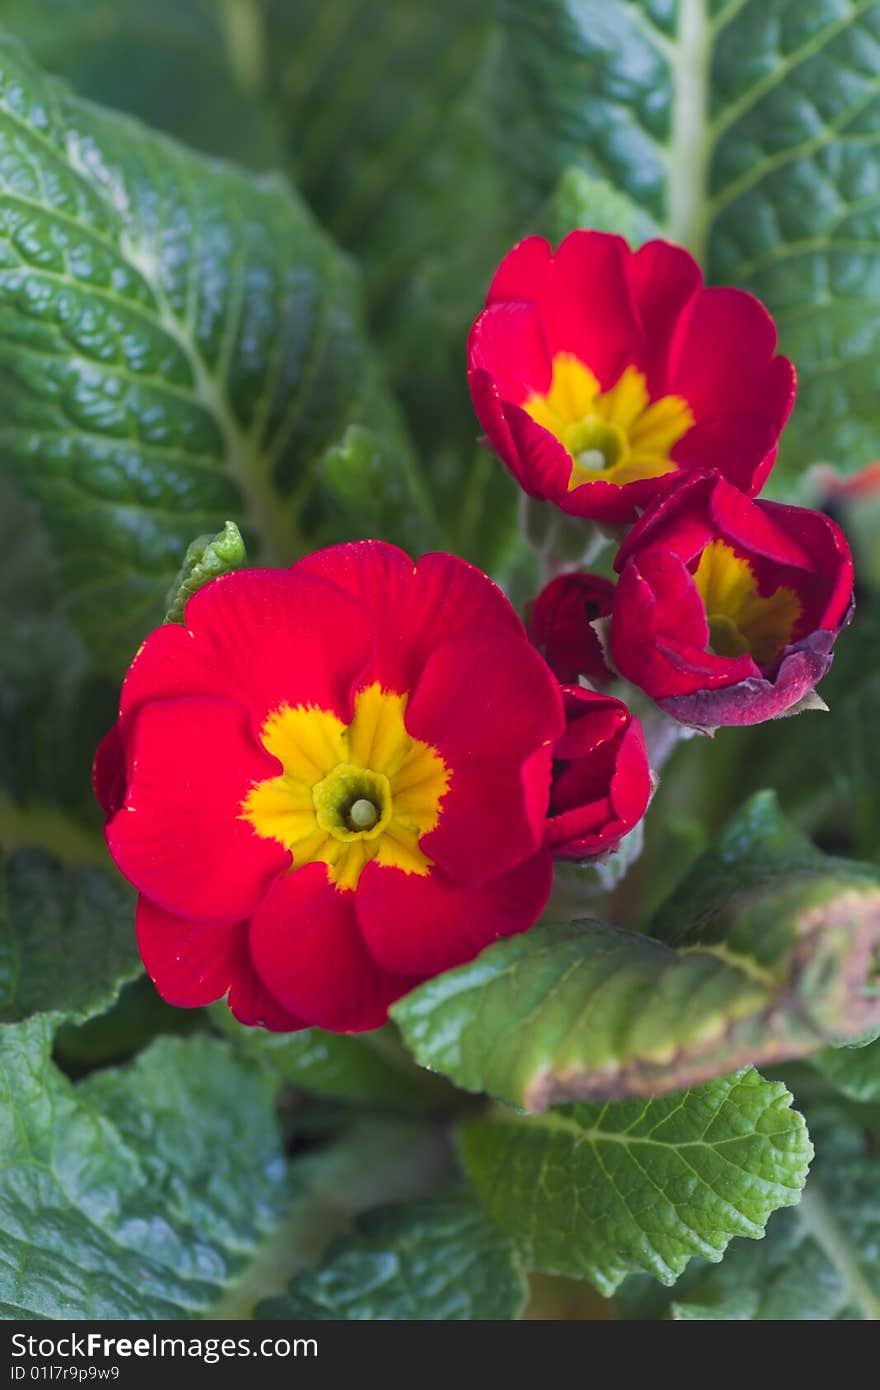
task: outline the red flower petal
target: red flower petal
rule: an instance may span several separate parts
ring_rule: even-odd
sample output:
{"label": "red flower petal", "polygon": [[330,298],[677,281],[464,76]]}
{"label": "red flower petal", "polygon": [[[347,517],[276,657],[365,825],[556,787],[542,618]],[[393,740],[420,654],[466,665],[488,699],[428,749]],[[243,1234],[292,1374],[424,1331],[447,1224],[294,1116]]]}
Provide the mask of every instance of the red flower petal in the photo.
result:
{"label": "red flower petal", "polygon": [[582,860],[615,849],[624,835],[632,830],[645,813],[651,792],[650,772],[641,724],[620,700],[568,685],[563,691],[568,722],[565,734],[557,742],[554,752],[554,776],[545,839],[555,858]]}
{"label": "red flower petal", "polygon": [[655,240],[645,244],[631,257],[628,267],[628,275],[642,328],[644,344],[640,356],[640,364],[647,373],[649,391],[653,397],[665,394],[668,374],[668,355],[674,328],[687,303],[701,289],[702,277],[698,264],[686,250],[666,241]]}
{"label": "red flower petal", "polygon": [[492,281],[486,299],[487,305],[504,300],[534,302],[543,298],[553,261],[553,253],[549,242],[542,237],[532,235],[522,240],[505,256]]}
{"label": "red flower petal", "polygon": [[93,788],[98,802],[107,815],[113,815],[123,804],[126,784],[124,744],[117,724],[112,727],[104,737],[98,747],[93,764],[92,775]]}
{"label": "red flower petal", "polygon": [[[776,347],[777,335],[772,317],[760,301],[745,291],[724,287],[706,289],[693,298],[678,323],[670,350],[667,390],[685,397],[700,420],[728,413],[739,414],[751,407],[763,415],[768,369]],[[778,383],[771,377],[771,397]]]}
{"label": "red flower petal", "polygon": [[501,396],[508,401],[520,404],[533,393],[546,394],[552,379],[552,365],[538,312],[533,304],[514,302],[490,304],[478,317],[471,330],[468,341],[468,360],[472,369],[488,371],[494,381]]}
{"label": "red flower petal", "polygon": [[298,1031],[310,1026],[301,1019],[284,1009],[264,986],[255,970],[251,959],[249,934],[245,926],[235,977],[228,993],[227,1003],[231,1013],[240,1023],[250,1026],[261,1026],[270,1031],[284,1033]]}
{"label": "red flower petal", "polygon": [[137,923],[138,945],[145,967],[161,997],[171,1004],[180,1007],[197,1007],[209,1004],[228,994],[229,1009],[240,1022],[283,1032],[295,1031],[306,1026],[294,1016],[284,1011],[265,990],[255,973],[250,958],[247,921],[222,925],[195,922],[169,914],[142,896],[138,900]]}
{"label": "red flower petal", "polygon": [[278,765],[255,741],[245,709],[223,700],[194,699],[151,703],[138,714],[128,741],[128,785],[124,804],[105,828],[108,845],[118,867],[139,890],[169,912],[198,920],[232,923],[251,915],[273,879],[289,862],[289,853],[273,840],[260,838],[240,815],[241,803],[253,782],[278,774]]}
{"label": "red flower petal", "polygon": [[413,986],[415,981],[381,970],[366,947],[355,916],[355,893],[338,890],[329,883],[325,864],[310,864],[278,879],[251,921],[250,944],[253,961],[262,982],[283,1008],[317,1026],[336,1031],[354,1032],[377,1028],[387,1020],[387,1006]]}
{"label": "red flower petal", "polygon": [[346,722],[351,718],[351,691],[371,652],[370,633],[360,606],[337,586],[301,571],[247,569],[224,575],[197,592],[188,602],[185,613],[186,627],[169,623],[158,628],[146,639],[125,679],[120,710],[126,717],[147,701],[166,700],[181,696],[212,695],[241,701],[252,712],[255,730],[260,728],[268,712],[282,704],[312,703],[333,711]]}
{"label": "red flower petal", "polygon": [[475,761],[503,759],[513,762],[557,738],[564,727],[564,716],[558,684],[544,661],[523,636],[488,628],[474,628],[453,634],[436,646],[410,699],[406,713],[406,727],[411,734],[438,749],[453,773]]}
{"label": "red flower petal", "polygon": [[564,239],[555,253],[553,271],[539,305],[548,345],[552,354],[562,351],[573,353],[594,373],[603,390],[610,389],[625,367],[638,354],[642,338],[636,307],[627,274],[628,245],[620,236],[602,232],[576,229]]}
{"label": "red flower petal", "polygon": [[506,873],[476,888],[461,889],[437,870],[422,876],[370,863],[363,872],[356,894],[356,914],[372,955],[384,968],[398,973],[426,977],[467,962],[496,939],[526,930],[536,921],[548,898],[552,879],[552,860],[543,850]]}
{"label": "red flower petal", "polygon": [[534,602],[530,622],[530,638],[543,655],[557,679],[564,684],[577,681],[580,675],[598,684],[604,684],[612,678],[606,663],[599,638],[590,624],[594,619],[610,614],[615,587],[605,578],[586,572],[560,574],[545,587]]}
{"label": "red flower petal", "polygon": [[242,937],[246,935],[247,924],[241,921],[224,924],[197,922],[168,913],[141,894],[138,899],[136,918],[138,948],[145,967],[158,992],[167,1003],[180,1007],[201,1007],[218,1000],[226,994],[235,975]]}
{"label": "red flower petal", "polygon": [[370,541],[338,545],[315,553],[296,565],[297,572],[317,574],[357,596],[374,635],[374,654],[359,683],[365,684],[378,679],[387,690],[411,692],[435,647],[460,629],[483,626],[524,636],[524,628],[505,595],[482,571],[455,556],[439,553],[424,555],[416,564],[402,551],[384,542]]}

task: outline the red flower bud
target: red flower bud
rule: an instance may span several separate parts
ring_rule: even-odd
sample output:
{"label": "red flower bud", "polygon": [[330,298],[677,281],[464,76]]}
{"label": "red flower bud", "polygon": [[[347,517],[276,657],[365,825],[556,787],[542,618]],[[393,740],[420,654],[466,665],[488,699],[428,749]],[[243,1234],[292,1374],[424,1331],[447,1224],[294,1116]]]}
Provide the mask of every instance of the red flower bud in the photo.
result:
{"label": "red flower bud", "polygon": [[620,700],[575,686],[565,686],[563,690],[567,727],[554,749],[553,778],[545,840],[555,859],[582,861],[616,849],[621,840],[643,817],[651,795],[651,778],[641,724]]}
{"label": "red flower bud", "polygon": [[565,726],[560,690],[503,594],[480,571],[450,555],[427,555],[416,564],[390,544],[362,542],[321,551],[287,570],[242,570],[216,579],[188,600],[184,626],[164,625],[148,636],[124,680],[119,721],[98,750],[95,789],[107,813],[106,840],[118,867],[140,892],[137,923],[140,953],[161,995],[176,1005],[199,1006],[228,994],[229,1007],[239,1020],[285,1031],[312,1025],[343,1032],[375,1028],[386,1019],[388,1005],[422,979],[471,959],[492,940],[531,927],[550,892],[551,858],[543,843],[554,744]]}
{"label": "red flower bud", "polygon": [[713,467],[748,495],[757,495],[775,460],[778,439],[795,399],[795,375],[791,362],[775,354],[777,331],[765,307],[751,295],[732,288],[704,288],[698,265],[684,249],[659,240],[632,251],[618,235],[579,230],[566,237],[555,253],[544,239],[531,236],[512,249],[500,265],[469,339],[469,375],[474,407],[491,445],[529,495],[549,500],[573,515],[626,523],[687,469]]}
{"label": "red flower bud", "polygon": [[591,624],[594,619],[610,615],[613,599],[614,585],[601,576],[588,573],[565,573],[552,580],[534,601],[529,624],[530,637],[562,684],[576,683],[581,675],[595,685],[604,685],[613,678],[607,666],[600,641]]}
{"label": "red flower bud", "polygon": [[829,669],[834,639],[852,612],[853,569],[849,549],[841,530],[824,513],[747,498],[715,473],[696,473],[682,480],[674,491],[654,503],[628,535],[614,565],[620,572],[612,613],[611,654],[620,673],[646,691],[671,716],[698,727],[755,724],[788,712],[806,696]]}

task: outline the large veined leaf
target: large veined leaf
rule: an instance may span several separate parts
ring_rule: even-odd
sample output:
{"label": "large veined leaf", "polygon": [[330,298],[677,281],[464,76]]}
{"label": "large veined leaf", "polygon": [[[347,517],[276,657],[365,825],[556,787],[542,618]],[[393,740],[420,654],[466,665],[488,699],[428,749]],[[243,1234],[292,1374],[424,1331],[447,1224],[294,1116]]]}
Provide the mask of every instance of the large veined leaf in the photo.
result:
{"label": "large veined leaf", "polygon": [[6,856],[0,850],[0,1024],[15,1023],[34,1014],[61,1014],[75,1022],[106,1010],[123,984],[141,971],[135,940],[132,899],[127,887],[117,875],[97,866],[66,869],[55,859],[39,851],[20,849]]}
{"label": "large veined leaf", "polygon": [[0,58],[0,457],[15,482],[37,500],[55,551],[65,602],[92,646],[115,669],[124,663],[151,622],[162,615],[162,602],[193,535],[235,520],[255,543],[255,558],[288,563],[304,545],[334,537],[338,519],[321,499],[322,458],[356,420],[387,441],[388,488],[410,490],[402,541],[416,546],[425,536],[420,497],[397,418],[368,352],[361,327],[357,276],[279,179],[257,180],[204,160],[132,123],[80,102],[38,72],[13,43],[1,45]]}
{"label": "large veined leaf", "polygon": [[284,1296],[259,1305],[256,1316],[282,1320],[502,1320],[516,1317],[525,1301],[525,1282],[513,1244],[492,1225],[473,1198],[463,1192],[420,1202],[383,1208],[360,1218],[355,1232],[336,1241],[317,1270],[299,1273]]}
{"label": "large veined leaf", "polygon": [[180,1318],[247,1315],[260,1297],[281,1290],[295,1267],[310,1258],[363,1206],[386,1200],[396,1190],[405,1198],[443,1174],[442,1160],[432,1157],[437,1142],[415,1126],[378,1126],[287,1167],[274,1112],[275,1082],[257,1066],[235,1055],[226,1043],[204,1037],[158,1040],[129,1067],[98,1071],[74,1088],[50,1062],[51,1021],[34,1020],[0,1031],[0,1131],[4,1161],[0,1179],[0,1315],[10,1318]]}
{"label": "large veined leaf", "polygon": [[837,1111],[817,1116],[817,1154],[798,1207],[772,1215],[762,1242],[733,1241],[721,1266],[709,1267],[699,1260],[693,1262],[675,1288],[663,1292],[643,1279],[628,1281],[617,1294],[622,1316],[641,1318],[668,1316],[681,1320],[880,1320],[880,1197],[878,1193],[878,1164],[869,1139],[854,1122]]}
{"label": "large veined leaf", "polygon": [[879,372],[874,328],[880,296],[880,175],[875,155],[880,104],[880,3],[870,0],[502,0],[502,41],[496,86],[500,133],[526,202],[545,196],[563,169],[573,164],[616,184],[649,211],[670,237],[689,246],[704,262],[712,281],[741,284],[764,298],[778,319],[783,347],[798,362],[800,399],[785,439],[783,462],[826,457],[853,469],[876,455]]}
{"label": "large veined leaf", "polygon": [[773,798],[765,793],[749,803],[697,865],[661,913],[654,928],[665,941],[591,921],[543,925],[492,946],[473,962],[427,982],[395,1004],[393,1014],[417,1059],[469,1090],[485,1091],[513,1105],[537,1111],[562,1100],[662,1094],[749,1063],[770,1062],[817,1052],[829,1042],[862,1036],[880,1021],[875,962],[880,932],[880,888],[876,871],[821,855],[782,818]]}
{"label": "large veined leaf", "polygon": [[460,1148],[465,1169],[494,1221],[517,1243],[528,1268],[589,1278],[604,1295],[610,1295],[627,1273],[644,1269],[665,1285],[673,1282],[694,1254],[717,1262],[734,1234],[760,1238],[771,1211],[797,1203],[812,1153],[803,1118],[790,1108],[792,1098],[783,1086],[749,1069],[679,1095],[654,1100],[560,1107],[539,1117],[521,1117],[499,1110],[490,1118],[467,1121],[460,1130]]}

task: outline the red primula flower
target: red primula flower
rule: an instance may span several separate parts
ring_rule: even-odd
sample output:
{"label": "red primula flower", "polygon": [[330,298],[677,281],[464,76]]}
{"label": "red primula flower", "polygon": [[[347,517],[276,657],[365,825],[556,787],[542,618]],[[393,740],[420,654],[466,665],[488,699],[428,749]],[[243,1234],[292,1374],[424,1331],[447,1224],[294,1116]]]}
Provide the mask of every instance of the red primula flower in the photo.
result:
{"label": "red primula flower", "polygon": [[106,834],[112,857],[140,893],[137,922],[140,951],[159,992],[173,1004],[197,1007],[225,995],[236,1018],[282,1031],[313,1025],[344,1032],[373,1028],[385,1021],[388,1005],[418,981],[471,958],[495,938],[524,930],[536,920],[550,890],[551,858],[543,843],[553,745],[565,725],[559,688],[504,596],[481,572],[450,555],[428,555],[416,564],[390,544],[363,542],[326,549],[286,570],[243,570],[215,580],[188,600],[185,626],[165,625],[148,636],[124,681],[119,721],[101,746],[96,763],[96,791],[109,816]]}
{"label": "red primula flower", "polygon": [[776,330],[768,311],[750,294],[731,288],[703,288],[699,266],[684,249],[656,240],[633,253],[618,235],[577,230],[564,239],[555,254],[544,238],[529,237],[514,248],[500,265],[469,339],[469,375],[474,406],[490,444],[529,495],[551,501],[573,515],[627,523],[684,468],[713,467],[748,495],[757,495],[775,460],[778,437],[791,410],[796,390],[793,365],[775,354]]}
{"label": "red primula flower", "polygon": [[622,701],[575,686],[563,686],[567,727],[554,749],[554,765],[546,839],[555,859],[582,861],[616,849],[624,835],[633,829],[645,814],[651,793],[651,777],[641,725]]}
{"label": "red primula flower", "polygon": [[581,675],[595,685],[604,685],[613,678],[606,664],[600,640],[591,625],[593,619],[610,615],[615,586],[603,577],[585,572],[561,574],[545,586],[533,603],[529,624],[530,637],[562,684],[576,682]]}
{"label": "red primula flower", "polygon": [[612,611],[611,656],[620,673],[644,689],[669,714],[686,723],[703,727],[757,723],[787,712],[812,690],[831,665],[833,642],[852,611],[853,568],[849,549],[841,530],[826,515],[803,508],[747,499],[717,474],[696,473],[682,480],[673,492],[657,500],[629,533],[614,562],[620,573]]}

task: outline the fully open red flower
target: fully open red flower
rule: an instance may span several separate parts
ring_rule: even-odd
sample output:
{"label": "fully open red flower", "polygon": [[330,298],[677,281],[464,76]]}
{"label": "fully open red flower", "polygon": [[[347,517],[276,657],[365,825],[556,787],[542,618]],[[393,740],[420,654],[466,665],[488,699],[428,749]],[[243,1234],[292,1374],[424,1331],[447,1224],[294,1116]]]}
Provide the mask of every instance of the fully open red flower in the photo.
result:
{"label": "fully open red flower", "polygon": [[419,980],[468,960],[495,938],[524,930],[536,920],[549,891],[552,859],[543,844],[553,745],[565,726],[559,687],[503,595],[480,571],[449,555],[428,555],[416,564],[394,546],[362,541],[321,551],[287,570],[244,570],[217,579],[189,599],[184,626],[166,625],[149,635],[124,681],[119,722],[103,742],[96,763],[96,790],[108,814],[107,841],[118,867],[140,891],[137,934],[143,959],[162,996],[180,1006],[199,1006],[225,995],[239,1020],[285,1031],[312,1024],[342,1032],[373,1028],[385,1021],[388,1005]]}
{"label": "fully open red flower", "polygon": [[556,859],[583,861],[616,849],[624,835],[633,829],[645,814],[651,793],[651,778],[641,724],[620,700],[575,686],[563,688],[567,727],[555,746],[553,779],[545,840]]}
{"label": "fully open red flower", "polygon": [[612,610],[611,655],[620,673],[641,687],[675,718],[700,727],[757,723],[787,712],[810,692],[831,665],[833,640],[852,611],[853,570],[849,549],[841,530],[826,515],[803,508],[747,499],[718,475],[693,473],[647,511],[625,539],[615,562],[620,574]]}
{"label": "fully open red flower", "polygon": [[633,253],[619,236],[576,230],[553,252],[544,238],[530,237],[518,244],[500,265],[469,339],[469,374],[474,407],[491,444],[526,492],[580,516],[625,523],[687,468],[713,467],[748,495],[757,495],[775,460],[777,440],[793,404],[796,380],[791,362],[775,354],[776,332],[771,316],[757,299],[735,288],[703,288],[699,266],[684,249],[656,240]]}
{"label": "fully open red flower", "polygon": [[610,615],[615,586],[603,577],[586,572],[572,572],[559,575],[545,586],[534,602],[529,623],[530,637],[562,684],[575,682],[582,676],[595,685],[604,685],[613,678],[606,664],[600,640],[591,624],[595,619]]}

